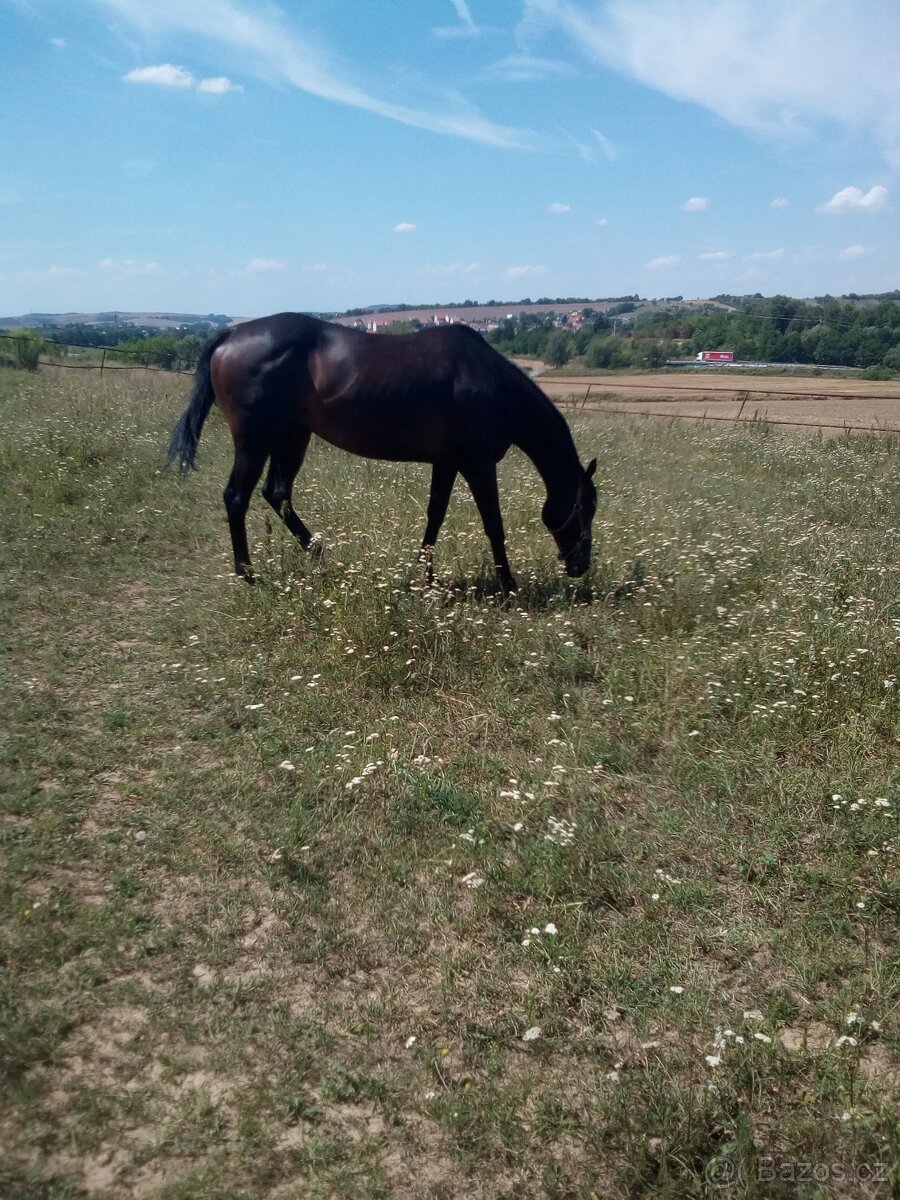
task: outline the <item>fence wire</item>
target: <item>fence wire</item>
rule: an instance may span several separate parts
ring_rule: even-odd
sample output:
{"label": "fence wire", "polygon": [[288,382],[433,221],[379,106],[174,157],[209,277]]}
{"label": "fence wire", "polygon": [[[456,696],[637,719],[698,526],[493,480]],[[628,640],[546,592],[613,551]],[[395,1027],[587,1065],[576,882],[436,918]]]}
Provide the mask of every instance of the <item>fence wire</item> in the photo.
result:
{"label": "fence wire", "polygon": [[[186,367],[168,367],[158,361],[154,362],[152,353],[145,354],[136,362],[134,349],[127,350],[116,346],[86,346],[81,344],[58,342],[39,335],[0,333],[0,341],[10,342],[18,346],[25,342],[65,350],[76,350],[85,354],[100,354],[100,361],[91,361],[86,358],[81,361],[71,362],[53,354],[38,355],[37,364],[65,369],[110,371],[123,370],[139,370],[162,371],[175,374],[193,374],[196,362]],[[109,355],[118,355],[130,361],[120,362],[107,361]],[[13,354],[11,358],[16,361],[17,356]]]}

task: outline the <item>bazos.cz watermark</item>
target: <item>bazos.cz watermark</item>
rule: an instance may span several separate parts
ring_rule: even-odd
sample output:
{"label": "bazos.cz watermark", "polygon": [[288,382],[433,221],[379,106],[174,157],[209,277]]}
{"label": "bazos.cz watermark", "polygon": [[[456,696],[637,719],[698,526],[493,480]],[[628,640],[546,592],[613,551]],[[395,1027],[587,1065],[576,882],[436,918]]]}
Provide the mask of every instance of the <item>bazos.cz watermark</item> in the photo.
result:
{"label": "bazos.cz watermark", "polygon": [[887,1183],[889,1179],[887,1162],[867,1162],[853,1163],[791,1160],[768,1157],[759,1157],[751,1167],[725,1158],[710,1160],[705,1169],[706,1181],[713,1187],[727,1188],[750,1176],[758,1182],[775,1182],[795,1184]]}

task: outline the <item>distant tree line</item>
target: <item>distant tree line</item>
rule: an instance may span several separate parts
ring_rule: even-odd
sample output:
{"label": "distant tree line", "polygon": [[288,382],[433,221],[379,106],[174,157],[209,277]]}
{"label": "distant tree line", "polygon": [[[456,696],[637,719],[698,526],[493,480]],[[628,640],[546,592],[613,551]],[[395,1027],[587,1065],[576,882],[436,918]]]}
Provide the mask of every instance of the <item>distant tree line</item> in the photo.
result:
{"label": "distant tree line", "polygon": [[488,339],[506,353],[539,357],[549,365],[560,366],[579,356],[590,367],[652,367],[662,365],[668,358],[693,357],[701,350],[732,349],[737,360],[865,368],[891,373],[900,371],[900,293],[886,298],[857,299],[824,297],[810,302],[783,296],[715,297],[732,311],[708,311],[640,309],[617,330],[609,327],[616,310],[597,315],[588,308],[581,328],[571,332],[556,314],[524,314],[503,320]]}
{"label": "distant tree line", "polygon": [[674,354],[675,345],[658,338],[640,338],[640,345],[629,333],[627,337],[615,330],[617,316],[633,313],[636,307],[633,301],[624,301],[601,314],[589,306],[582,309],[580,327],[570,328],[569,315],[552,312],[516,314],[501,321],[496,328],[488,333],[488,340],[504,353],[538,358],[550,366],[561,367],[574,358],[582,358],[587,366],[594,368],[659,367]]}
{"label": "distant tree line", "polygon": [[164,332],[150,328],[116,325],[74,325],[41,331],[52,353],[53,344],[77,347],[113,349],[115,362],[128,361],[155,366],[170,370],[185,370],[193,368],[205,343],[213,330],[228,323],[228,317],[218,318],[212,317],[206,321]]}
{"label": "distant tree line", "polygon": [[635,294],[630,296],[598,298],[574,297],[560,298],[539,297],[536,301],[529,297],[517,300],[504,300],[490,299],[483,301],[467,299],[461,302],[445,302],[437,303],[374,305],[362,308],[351,308],[342,313],[334,313],[327,315],[346,317],[362,317],[376,315],[382,312],[402,312],[426,309],[444,310],[479,307],[514,307],[526,305],[544,305],[555,304],[565,308],[596,304],[613,304],[623,302],[639,303],[641,298]]}
{"label": "distant tree line", "polygon": [[[23,328],[7,331],[0,340],[0,365],[36,370],[41,357],[59,358],[73,349],[81,353],[76,356],[99,360],[99,350],[106,350],[113,356],[106,359],[111,365],[136,364],[153,366],[170,370],[192,370],[210,333],[208,322],[199,322],[189,326],[163,333],[134,326],[90,324],[47,328]],[[228,323],[228,317],[222,317],[219,327]]]}

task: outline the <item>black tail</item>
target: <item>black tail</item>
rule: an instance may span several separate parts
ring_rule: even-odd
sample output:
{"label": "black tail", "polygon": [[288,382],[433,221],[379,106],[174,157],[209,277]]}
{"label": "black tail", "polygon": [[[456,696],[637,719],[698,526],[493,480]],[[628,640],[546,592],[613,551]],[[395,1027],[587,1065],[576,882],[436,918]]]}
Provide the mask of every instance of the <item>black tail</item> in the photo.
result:
{"label": "black tail", "polygon": [[194,466],[198,442],[206,418],[215,400],[215,394],[211,383],[210,361],[213,351],[231,334],[229,329],[217,334],[204,346],[196,369],[194,387],[187,407],[174,429],[168,446],[167,459],[169,467],[177,461],[182,475]]}

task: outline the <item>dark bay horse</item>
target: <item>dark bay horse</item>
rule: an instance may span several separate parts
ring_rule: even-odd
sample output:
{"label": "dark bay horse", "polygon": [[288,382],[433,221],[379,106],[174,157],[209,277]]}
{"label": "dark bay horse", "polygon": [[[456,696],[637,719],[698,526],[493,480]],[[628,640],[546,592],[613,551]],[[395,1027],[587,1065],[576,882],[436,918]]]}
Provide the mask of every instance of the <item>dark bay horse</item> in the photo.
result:
{"label": "dark bay horse", "polygon": [[297,313],[284,313],[239,324],[213,337],[202,352],[190,401],[171,437],[167,457],[184,471],[193,466],[201,430],[213,403],[217,402],[230,428],[235,448],[234,465],[224,493],[237,575],[253,582],[244,515],[268,459],[270,465],[262,494],[305,550],[314,538],[292,506],[292,487],[313,434],[356,455],[394,461],[432,463],[432,480],[422,552],[430,560],[458,473],[467,481],[479,510],[502,588],[516,589],[507,557],[497,482],[497,464],[514,444],[530,457],[547,487],[542,516],[570,576],[584,575],[590,562],[592,520],[596,509],[595,458],[586,469],[581,465],[566,420],[535,383],[468,326],[438,326],[408,335],[376,336]]}

